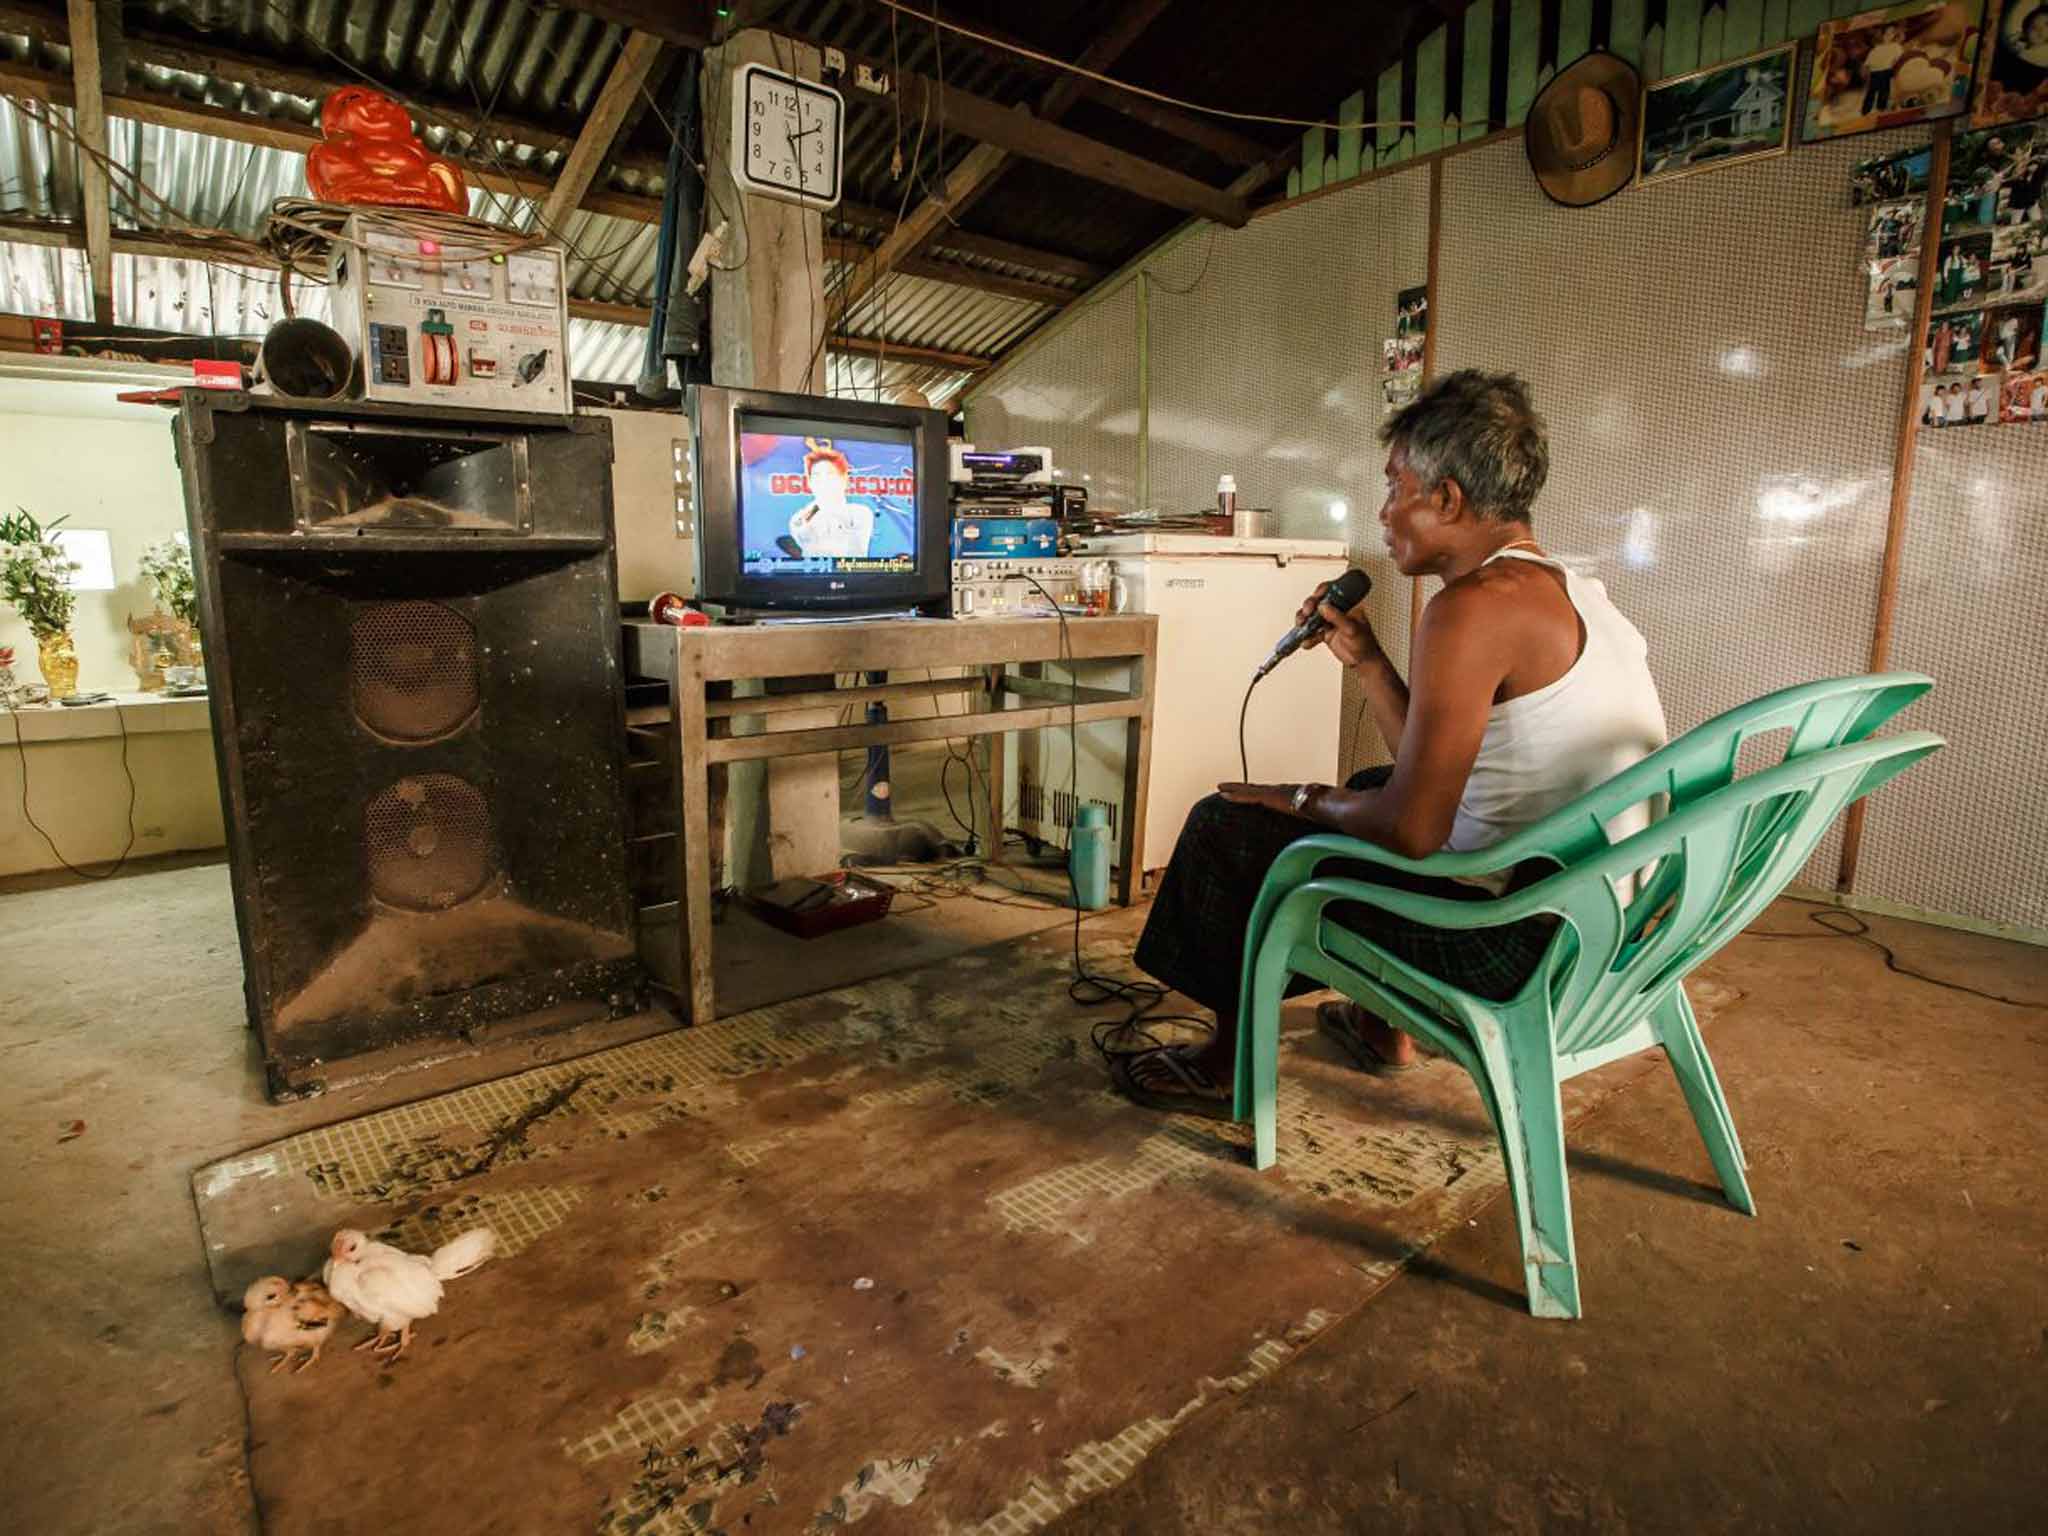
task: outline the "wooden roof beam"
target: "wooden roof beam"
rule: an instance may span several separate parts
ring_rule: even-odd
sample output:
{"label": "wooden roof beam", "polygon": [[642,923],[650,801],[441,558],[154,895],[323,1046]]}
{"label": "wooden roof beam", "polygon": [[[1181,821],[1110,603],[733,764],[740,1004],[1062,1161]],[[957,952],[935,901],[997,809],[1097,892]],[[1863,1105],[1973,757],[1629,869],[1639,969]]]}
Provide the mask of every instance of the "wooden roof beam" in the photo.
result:
{"label": "wooden roof beam", "polygon": [[[1184,174],[1048,122],[1021,107],[1008,107],[906,71],[891,80],[907,121],[930,111],[934,121],[943,120],[948,131],[977,141],[979,145],[1043,163],[1076,176],[1233,227],[1242,227],[1249,215],[1242,199]],[[891,77],[888,62],[846,54],[848,72],[855,75],[862,64],[883,78]],[[851,104],[880,107],[890,100],[855,89],[847,93]]]}
{"label": "wooden roof beam", "polygon": [[838,336],[827,342],[827,350],[839,355],[875,359],[879,353],[881,363],[896,362],[915,363],[970,372],[983,370],[993,365],[994,359],[990,357],[895,343],[870,337]]}
{"label": "wooden roof beam", "polygon": [[[1249,167],[1261,164],[1272,152],[1272,147],[1205,116],[1163,104],[1120,87],[1080,76],[1004,48],[949,33],[947,47],[957,46],[1043,77],[1072,82],[1076,95],[1197,146],[1227,164]],[[999,27],[977,19],[975,29],[1001,42],[1029,48],[1031,43]],[[1102,72],[1108,66],[1089,63],[1086,67]],[[914,25],[912,18],[904,17],[901,25]],[[1471,0],[1445,0],[1463,6]]]}
{"label": "wooden roof beam", "polygon": [[[1184,174],[1049,123],[1024,110],[1015,109],[910,72],[896,72],[887,59],[861,56],[825,38],[777,29],[843,59],[847,79],[857,79],[861,65],[889,83],[907,115],[922,114],[927,106],[954,132],[988,146],[1054,166],[1075,175],[1235,227],[1242,227],[1250,213],[1242,199]],[[690,17],[707,9],[705,4],[678,4],[676,0],[558,0],[565,8],[584,11],[685,46],[702,46],[709,29],[694,26]],[[854,104],[880,105],[891,98],[855,89],[847,93]],[[1133,4],[1151,4],[1154,0],[1132,0]]]}
{"label": "wooden roof beam", "polygon": [[[1061,307],[1079,297],[1078,290],[1003,274],[935,258],[925,254],[915,254],[899,261],[894,269],[908,276],[924,278],[1027,301]],[[828,259],[857,264],[867,259],[874,249],[858,241],[827,237],[823,251]]]}
{"label": "wooden roof beam", "polygon": [[541,205],[539,220],[542,229],[552,231],[580,206],[611,153],[624,119],[637,98],[664,44],[658,39],[642,32],[630,32],[627,37],[560,172]]}
{"label": "wooden roof beam", "polygon": [[[948,175],[939,195],[928,198],[886,234],[880,246],[848,276],[839,292],[837,310],[841,319],[896,268],[950,224],[955,215],[991,184],[1015,152],[1041,158],[1044,150],[1067,139],[1066,149],[1078,153],[1077,145],[1107,150],[1048,121],[1036,120],[1038,153],[1024,149],[1018,139],[1004,144],[998,131],[1020,121],[1018,112],[984,103],[981,124],[955,119],[960,131],[983,141]],[[1130,0],[1119,16],[1083,57],[1091,68],[1101,67],[1122,53],[1164,8],[1168,0]],[[916,84],[922,77],[904,74],[891,83],[904,97],[904,110],[923,113],[930,105],[949,117],[956,113],[965,94],[930,83]],[[1062,81],[1049,91],[1041,104],[1048,117],[1055,117],[1075,99]],[[1107,168],[1098,155],[1091,161],[1060,157],[1061,167],[1086,176],[1083,163],[1092,163],[1098,180]],[[1152,165],[1153,177],[1179,175]],[[848,61],[856,79],[860,70]],[[1198,188],[1191,178],[1179,178]]]}
{"label": "wooden roof beam", "polygon": [[[933,239],[931,247],[1023,267],[1031,271],[1067,277],[1089,285],[1107,275],[1107,269],[1087,260],[951,227]],[[830,216],[849,226],[884,235],[896,224],[896,212],[843,199]]]}
{"label": "wooden roof beam", "polygon": [[[1098,71],[1106,69],[1129,48],[1169,4],[1171,0],[1127,0],[1119,13],[1112,17],[1077,61],[1083,68]],[[1057,122],[1078,101],[1085,77],[1064,72],[1038,101],[1037,115],[1048,122]],[[971,190],[948,210],[949,221],[957,218],[994,185],[996,178],[990,177]]]}
{"label": "wooden roof beam", "polygon": [[72,60],[73,126],[79,141],[78,162],[91,293],[96,317],[101,324],[113,323],[112,258],[109,179],[103,162],[107,157],[106,109],[101,70],[100,12],[93,0],[68,0],[68,40]]}

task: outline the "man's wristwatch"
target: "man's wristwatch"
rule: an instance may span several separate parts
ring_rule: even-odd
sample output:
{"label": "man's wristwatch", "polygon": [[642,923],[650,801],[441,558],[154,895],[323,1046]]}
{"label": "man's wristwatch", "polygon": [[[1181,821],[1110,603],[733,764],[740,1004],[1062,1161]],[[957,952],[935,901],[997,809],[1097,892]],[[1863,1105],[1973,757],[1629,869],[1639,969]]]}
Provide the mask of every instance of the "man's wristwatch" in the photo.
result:
{"label": "man's wristwatch", "polygon": [[1290,806],[1292,813],[1299,817],[1306,817],[1309,804],[1313,797],[1326,786],[1318,784],[1307,783],[1297,786],[1292,796]]}

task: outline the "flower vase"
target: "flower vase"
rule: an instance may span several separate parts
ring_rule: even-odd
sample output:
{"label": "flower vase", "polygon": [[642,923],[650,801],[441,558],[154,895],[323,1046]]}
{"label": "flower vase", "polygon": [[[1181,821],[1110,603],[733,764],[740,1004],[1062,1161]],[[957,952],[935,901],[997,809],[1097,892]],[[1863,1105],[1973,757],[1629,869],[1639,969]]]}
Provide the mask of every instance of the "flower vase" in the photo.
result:
{"label": "flower vase", "polygon": [[40,669],[53,701],[69,697],[77,692],[79,663],[70,632],[59,632],[45,636],[38,636],[38,657]]}

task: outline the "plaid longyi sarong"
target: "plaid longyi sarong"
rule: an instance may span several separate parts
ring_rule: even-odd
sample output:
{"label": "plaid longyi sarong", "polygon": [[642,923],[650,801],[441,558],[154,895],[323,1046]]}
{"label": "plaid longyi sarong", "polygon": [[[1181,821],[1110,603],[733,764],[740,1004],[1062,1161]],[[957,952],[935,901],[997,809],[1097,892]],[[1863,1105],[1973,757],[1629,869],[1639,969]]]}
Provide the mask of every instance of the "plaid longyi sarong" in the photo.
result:
{"label": "plaid longyi sarong", "polygon": [[[1234,1013],[1238,1002],[1247,927],[1261,884],[1286,846],[1319,829],[1293,816],[1211,795],[1192,807],[1162,879],[1133,959],[1141,970],[1212,1011]],[[1498,1000],[1511,996],[1532,974],[1555,930],[1556,918],[1545,915],[1506,925],[1467,931],[1440,930],[1352,902],[1330,907],[1330,918],[1378,943],[1401,960],[1479,996]],[[1360,862],[1334,860],[1319,872],[1456,900],[1490,900],[1485,889],[1447,879],[1418,876]],[[1353,774],[1347,789],[1383,788],[1392,768],[1380,767]],[[1316,989],[1320,984],[1298,976],[1289,984],[1288,995]]]}

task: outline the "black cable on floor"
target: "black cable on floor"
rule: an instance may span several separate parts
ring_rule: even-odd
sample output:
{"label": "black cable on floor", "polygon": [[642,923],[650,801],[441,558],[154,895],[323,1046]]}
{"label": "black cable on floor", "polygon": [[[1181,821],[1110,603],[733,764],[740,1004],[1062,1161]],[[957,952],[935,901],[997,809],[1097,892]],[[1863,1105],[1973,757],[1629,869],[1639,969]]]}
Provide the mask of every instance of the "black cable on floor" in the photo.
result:
{"label": "black cable on floor", "polygon": [[1847,939],[1874,949],[1881,954],[1889,972],[1930,985],[2013,1007],[2038,1010],[2048,1009],[2048,1002],[2021,1000],[1931,976],[1900,964],[1894,950],[1871,934],[1870,925],[1856,914],[1839,908],[1823,906],[1808,913],[1808,920],[1825,931],[1820,933],[1785,933],[1745,929],[1746,936],[1775,940],[1813,940],[1833,938]]}
{"label": "black cable on floor", "polygon": [[[1082,910],[1070,856],[1067,868],[1069,890],[1074,912],[1069,997],[1078,1007],[1091,1008],[1121,1002],[1128,1008],[1123,1018],[1092,1025],[1091,1040],[1107,1067],[1116,1057],[1167,1044],[1151,1032],[1155,1026],[1173,1023],[1191,1024],[1214,1033],[1214,1021],[1190,1014],[1157,1014],[1170,994],[1167,988],[1153,981],[1102,976],[1087,969],[1081,954]],[[1050,593],[1034,577],[1023,576],[1048,603],[1060,626],[1061,662],[1069,677],[1069,802],[1072,817],[1078,818],[1078,708],[1073,653],[1067,615]],[[1134,849],[1133,857],[1142,862],[1142,849]],[[1070,853],[1074,826],[1070,821]]]}
{"label": "black cable on floor", "polygon": [[129,763],[129,737],[119,702],[110,700],[113,704],[122,740],[121,763],[129,791],[127,819],[128,835],[122,851],[109,867],[97,872],[77,867],[65,859],[46,830],[34,819],[30,811],[29,766],[25,743],[21,732],[19,708],[10,707],[21,771],[21,809],[24,820],[39,836],[62,867],[76,877],[89,880],[106,880],[119,873],[133,848],[136,837],[135,817],[137,789]]}

